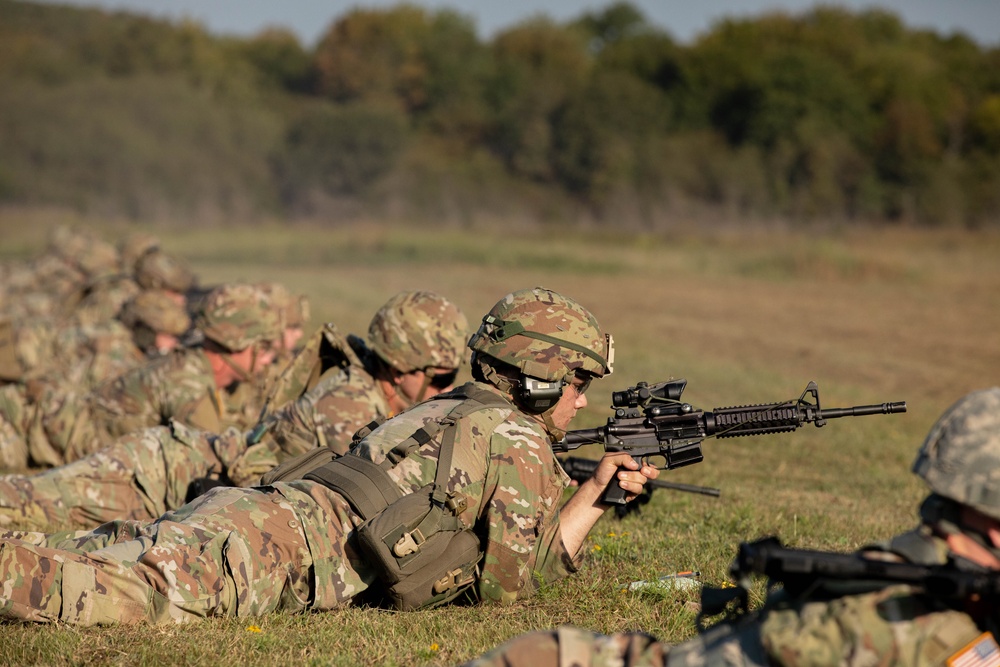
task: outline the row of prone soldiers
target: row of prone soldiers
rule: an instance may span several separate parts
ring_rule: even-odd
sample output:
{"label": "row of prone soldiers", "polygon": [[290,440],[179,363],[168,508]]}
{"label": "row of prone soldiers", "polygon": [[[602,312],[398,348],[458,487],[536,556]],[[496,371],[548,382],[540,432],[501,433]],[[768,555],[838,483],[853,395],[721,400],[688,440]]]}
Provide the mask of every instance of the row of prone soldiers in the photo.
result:
{"label": "row of prone soldiers", "polygon": [[[412,610],[466,597],[494,603],[519,600],[581,568],[587,534],[609,507],[600,500],[610,485],[619,485],[631,502],[659,472],[619,452],[605,453],[592,476],[562,502],[569,480],[549,446],[563,437],[577,411],[586,406],[588,385],[612,372],[613,342],[591,312],[574,300],[544,288],[519,289],[501,298],[471,332],[462,311],[446,298],[426,290],[398,293],[373,315],[367,336],[343,335],[332,325],[323,325],[257,386],[256,419],[225,429],[219,396],[254,378],[282,350],[280,306],[260,285],[227,285],[205,294],[191,312],[201,338],[97,386],[140,386],[139,378],[178,355],[204,355],[202,368],[211,371],[218,429],[191,421],[202,410],[172,411],[155,391],[196,382],[157,375],[141,401],[121,401],[113,414],[93,421],[120,425],[120,435],[86,433],[87,445],[56,449],[59,463],[39,474],[0,476],[0,579],[0,616],[10,619],[81,624],[180,622],[215,615],[250,617],[280,611],[321,611],[359,602]],[[518,637],[481,659],[484,665],[938,665],[1000,665],[996,641],[1000,592],[954,595],[913,583],[900,586],[868,581],[831,590],[776,590],[761,609],[721,624],[674,648],[641,633],[599,635],[569,627]],[[915,530],[867,550],[857,558],[912,563],[996,578],[1000,562],[1000,387],[965,396],[942,416],[921,447],[913,468],[932,488]],[[452,386],[463,362],[469,361],[473,382]],[[139,403],[160,401],[154,413]]]}
{"label": "row of prone soldiers", "polygon": [[117,247],[85,232],[58,229],[44,254],[24,263],[0,265],[3,280],[0,292],[0,467],[9,470],[58,465],[76,460],[139,428],[167,423],[170,418],[216,433],[231,425],[243,428],[257,419],[263,396],[281,364],[287,362],[308,318],[308,302],[277,283],[239,284],[202,288],[187,263],[162,249],[155,237],[144,234],[129,235]]}

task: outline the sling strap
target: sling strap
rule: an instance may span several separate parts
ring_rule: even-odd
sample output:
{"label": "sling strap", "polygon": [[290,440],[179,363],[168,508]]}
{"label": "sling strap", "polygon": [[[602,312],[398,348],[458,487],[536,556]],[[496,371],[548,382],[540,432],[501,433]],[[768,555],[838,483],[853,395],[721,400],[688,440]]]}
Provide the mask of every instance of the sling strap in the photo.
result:
{"label": "sling strap", "polygon": [[[495,393],[481,389],[470,383],[432,399],[461,399],[460,403],[438,420],[429,422],[390,450],[381,464],[362,457],[347,454],[325,463],[305,474],[302,478],[320,483],[343,496],[364,521],[370,519],[404,495],[387,472],[415,450],[430,441],[443,430],[435,477],[431,494],[433,509],[410,534],[413,543],[418,547],[425,537],[439,530],[454,530],[458,528],[458,516],[465,508],[463,502],[450,500],[447,493],[447,483],[451,468],[457,431],[457,423],[472,413],[485,409],[511,407],[508,401]],[[410,549],[410,539],[406,539],[402,550]]]}

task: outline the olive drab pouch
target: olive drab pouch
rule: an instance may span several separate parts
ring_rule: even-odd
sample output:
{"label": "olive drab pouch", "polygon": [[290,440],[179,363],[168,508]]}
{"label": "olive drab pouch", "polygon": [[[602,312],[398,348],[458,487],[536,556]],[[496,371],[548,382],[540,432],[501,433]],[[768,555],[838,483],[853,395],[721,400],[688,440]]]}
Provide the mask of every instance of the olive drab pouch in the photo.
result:
{"label": "olive drab pouch", "polygon": [[261,476],[260,485],[267,486],[277,482],[292,480],[304,479],[307,474],[339,458],[339,454],[329,447],[320,447],[305,452],[280,464]]}
{"label": "olive drab pouch", "polygon": [[[268,472],[261,476],[260,484],[265,486],[276,482],[302,479],[306,479],[308,474],[313,472],[340,457],[338,453],[329,446],[322,446],[302,453],[276,466]],[[357,431],[352,438],[352,442],[356,443],[384,422],[385,418],[378,418]],[[315,480],[323,483],[329,485],[326,480]]]}

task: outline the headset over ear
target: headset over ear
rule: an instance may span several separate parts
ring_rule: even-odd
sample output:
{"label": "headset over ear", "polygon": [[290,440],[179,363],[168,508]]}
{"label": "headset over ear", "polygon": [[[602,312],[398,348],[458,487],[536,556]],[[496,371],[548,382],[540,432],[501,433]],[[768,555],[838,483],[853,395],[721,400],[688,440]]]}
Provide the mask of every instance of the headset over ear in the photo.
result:
{"label": "headset over ear", "polygon": [[520,385],[517,390],[518,403],[527,411],[538,414],[546,411],[556,404],[561,396],[566,383],[562,380],[550,381],[542,380],[522,374]]}

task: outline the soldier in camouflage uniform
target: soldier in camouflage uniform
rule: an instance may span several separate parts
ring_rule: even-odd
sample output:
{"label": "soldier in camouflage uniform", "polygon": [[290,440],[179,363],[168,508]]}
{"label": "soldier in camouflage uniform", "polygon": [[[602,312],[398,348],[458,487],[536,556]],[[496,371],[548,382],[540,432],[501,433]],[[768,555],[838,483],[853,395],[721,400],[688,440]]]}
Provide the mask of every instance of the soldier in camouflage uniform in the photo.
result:
{"label": "soldier in camouflage uniform", "polygon": [[[459,307],[442,296],[428,291],[418,290],[396,294],[378,310],[369,325],[367,341],[351,334],[345,338],[330,323],[323,328],[312,355],[301,355],[301,360],[285,369],[284,378],[274,387],[269,403],[284,407],[264,419],[251,439],[267,436],[260,442],[252,442],[245,453],[229,467],[228,478],[239,486],[254,484],[268,470],[290,458],[317,447],[329,447],[339,454],[346,453],[355,432],[372,421],[385,419],[450,387],[461,364],[469,324]],[[301,378],[318,375],[317,383],[293,402],[286,398],[293,388],[310,381]]]}
{"label": "soldier in camouflage uniform", "polygon": [[[174,421],[168,427],[154,427],[124,436],[111,446],[69,464],[30,476],[14,475],[0,476],[0,525],[43,530],[55,527],[90,528],[114,519],[154,519],[166,511],[180,507],[197,490],[213,486],[202,479],[247,486],[258,482],[260,476],[287,458],[320,446],[328,446],[344,454],[355,432],[373,420],[383,420],[411,404],[449,388],[461,362],[468,331],[467,319],[457,306],[441,296],[424,290],[397,294],[378,310],[370,325],[368,343],[354,336],[342,337],[331,324],[324,327],[321,345],[308,345],[297,365],[286,370],[286,374],[308,376],[328,365],[317,384],[300,399],[271,414],[259,429],[244,433],[231,429],[220,435],[202,432]],[[294,380],[297,387],[309,380]],[[250,438],[258,441],[247,448]]]}
{"label": "soldier in camouflage uniform", "polygon": [[[414,406],[370,433],[330,466],[382,470],[399,497],[386,512],[412,497],[421,508],[426,490],[433,489],[428,516],[441,517],[441,529],[473,537],[481,557],[470,581],[451,571],[434,584],[445,592],[472,584],[481,600],[508,601],[533,594],[541,583],[554,581],[578,568],[586,534],[606,509],[599,500],[609,484],[616,483],[633,499],[657,470],[638,466],[626,453],[608,453],[591,480],[584,483],[564,506],[558,506],[569,480],[556,461],[549,444],[567,428],[576,411],[587,404],[583,393],[591,380],[610,372],[611,344],[591,314],[574,301],[538,287],[513,293],[496,304],[470,341],[477,381]],[[217,488],[148,525],[130,522],[116,528],[116,542],[97,551],[56,550],[13,538],[0,541],[0,570],[6,583],[0,592],[0,613],[10,618],[85,625],[121,622],[180,622],[213,615],[248,617],[279,611],[329,610],[389,589],[369,549],[358,542],[365,503],[358,494],[292,475],[289,479],[250,489]],[[443,447],[449,452],[439,475],[438,455]],[[407,532],[401,541],[406,547],[420,536]],[[456,555],[447,549],[441,556],[449,561]]]}
{"label": "soldier in camouflage uniform", "polygon": [[179,345],[180,337],[190,326],[191,321],[184,308],[160,290],[147,290],[128,302],[117,319],[102,325],[73,326],[54,331],[42,322],[10,329],[0,322],[0,402],[0,470],[20,469],[32,464],[41,466],[61,464],[62,456],[53,450],[40,423],[48,404],[62,404],[65,395],[89,391],[104,382],[122,374],[152,358],[166,354]]}
{"label": "soldier in camouflage uniform", "polygon": [[54,232],[46,252],[5,276],[0,289],[0,312],[16,320],[32,317],[62,319],[71,314],[84,294],[87,286],[113,274],[117,269],[119,260],[116,248],[89,232],[61,227]]}
{"label": "soldier in camouflage uniform", "polygon": [[[796,599],[782,591],[771,594],[760,611],[715,626],[690,641],[671,647],[642,632],[601,635],[571,627],[520,636],[470,664],[476,667],[556,667],[564,665],[583,667],[694,667],[717,665],[779,665],[793,667],[821,665],[985,666],[1000,663],[1000,648],[995,640],[1000,630],[1000,614],[994,599],[955,601],[912,586],[892,585],[881,588],[859,582],[837,582],[846,591],[876,588],[873,592]],[[968,394],[951,407],[933,426],[918,454],[912,470],[927,482],[932,492],[919,508],[922,522],[916,529],[862,552],[865,557],[927,565],[949,565],[964,572],[995,573],[1000,570],[1000,387]]]}
{"label": "soldier in camouflage uniform", "polygon": [[[79,303],[72,314],[72,321],[81,324],[103,323],[116,316],[125,303],[145,291],[154,291],[171,297],[177,305],[186,306],[185,294],[197,284],[196,276],[185,263],[155,245],[147,248],[136,258],[129,260],[122,257],[119,269],[112,274],[93,280],[85,287]],[[127,252],[136,252],[137,248],[125,246]]]}
{"label": "soldier in camouflage uniform", "polygon": [[269,365],[274,357],[274,342],[280,335],[277,316],[260,290],[250,285],[233,284],[214,289],[195,318],[195,326],[205,335],[202,346],[181,349],[123,374],[85,394],[68,394],[43,403],[47,411],[41,420],[48,442],[64,463],[74,461],[113,443],[120,436],[155,425],[166,425],[171,418],[208,432],[219,433],[229,426],[246,428],[252,424],[229,421],[243,413],[228,403],[235,387]]}

